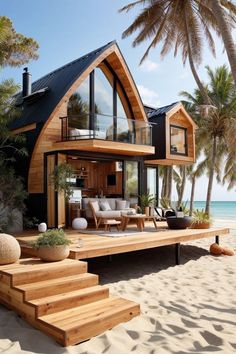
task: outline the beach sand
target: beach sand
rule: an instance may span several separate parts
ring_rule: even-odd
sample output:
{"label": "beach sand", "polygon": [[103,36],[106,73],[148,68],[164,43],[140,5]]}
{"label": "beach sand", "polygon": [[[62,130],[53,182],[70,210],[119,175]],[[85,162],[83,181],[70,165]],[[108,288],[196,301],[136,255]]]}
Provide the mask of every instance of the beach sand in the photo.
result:
{"label": "beach sand", "polygon": [[[174,266],[174,247],[170,246],[146,251],[113,256],[113,260],[109,263],[103,260],[89,263],[90,272],[96,272],[100,277],[100,283],[109,285],[112,294],[117,294],[141,304],[141,315],[126,323],[118,326],[84,343],[66,348],[61,347],[50,338],[32,327],[14,313],[0,306],[0,353],[14,354],[19,353],[37,353],[60,354],[64,353],[97,354],[103,353],[110,354],[162,354],[169,353],[182,354],[221,353],[228,354],[236,352],[236,256],[213,256],[208,253],[209,245],[215,241],[210,238],[184,244],[181,248],[181,265]],[[223,220],[214,222],[216,226],[232,227],[230,236],[222,237],[221,244],[232,248],[236,251],[236,222],[229,223]]]}

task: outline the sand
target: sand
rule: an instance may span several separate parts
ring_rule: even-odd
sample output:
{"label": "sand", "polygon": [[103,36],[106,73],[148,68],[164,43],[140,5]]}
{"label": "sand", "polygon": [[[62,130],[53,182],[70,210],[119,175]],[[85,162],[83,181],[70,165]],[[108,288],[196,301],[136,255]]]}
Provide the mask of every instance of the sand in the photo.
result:
{"label": "sand", "polygon": [[[181,252],[181,265],[174,266],[174,250],[172,246],[147,251],[114,256],[111,264],[101,261],[90,263],[90,271],[95,272],[100,275],[101,283],[109,285],[111,292],[141,303],[141,315],[126,323],[118,326],[84,343],[66,348],[62,348],[51,339],[39,331],[33,328],[11,311],[0,306],[0,353],[37,353],[60,354],[64,353],[97,354],[103,353],[110,354],[160,354],[171,353],[180,354],[221,353],[228,354],[236,352],[236,256],[231,257],[223,256],[213,256],[208,253],[209,245],[215,240],[210,238],[188,243],[182,246]],[[230,225],[226,222],[217,220],[216,226],[232,226],[231,235],[221,239],[222,244],[233,248],[236,252],[236,222]]]}

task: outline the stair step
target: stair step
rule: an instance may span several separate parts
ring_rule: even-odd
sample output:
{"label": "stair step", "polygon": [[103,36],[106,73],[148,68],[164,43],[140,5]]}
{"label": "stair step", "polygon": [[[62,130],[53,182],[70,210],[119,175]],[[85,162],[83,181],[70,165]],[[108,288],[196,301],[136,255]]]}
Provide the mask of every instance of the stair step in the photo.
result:
{"label": "stair step", "polygon": [[87,273],[72,275],[71,276],[63,277],[56,279],[52,279],[26,284],[15,286],[14,288],[24,293],[24,300],[27,301],[40,298],[58,294],[72,291],[93,286],[98,284],[98,276],[93,274]]}
{"label": "stair step", "polygon": [[30,283],[34,282],[38,282],[44,279],[50,280],[72,275],[75,275],[87,272],[87,263],[80,261],[74,262],[68,259],[64,261],[58,262],[53,262],[47,263],[39,261],[38,264],[33,266],[28,261],[23,267],[23,265],[19,268],[11,269],[7,269],[6,273],[11,276],[13,286],[21,285]]}
{"label": "stair step", "polygon": [[125,322],[136,316],[140,313],[140,309],[139,305],[131,301],[116,297],[112,297],[89,304],[77,307],[52,314],[40,317],[37,319],[45,325],[48,325],[51,329],[63,334],[64,340],[60,343],[65,346],[76,344],[95,336],[113,327],[122,322]]}
{"label": "stair step", "polygon": [[96,285],[88,288],[82,289],[77,290],[50,296],[28,301],[28,303],[34,306],[36,311],[36,317],[48,315],[56,312],[65,310],[80,306],[107,298],[109,295],[109,288],[100,285]]}

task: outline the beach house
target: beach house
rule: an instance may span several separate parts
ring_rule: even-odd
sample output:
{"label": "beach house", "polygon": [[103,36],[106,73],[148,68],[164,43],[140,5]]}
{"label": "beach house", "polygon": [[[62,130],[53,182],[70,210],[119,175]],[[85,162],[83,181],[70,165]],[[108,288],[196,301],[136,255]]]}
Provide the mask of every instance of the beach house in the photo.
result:
{"label": "beach house", "polygon": [[[81,198],[97,198],[102,197],[124,199],[133,203],[138,202],[138,194],[147,192],[158,196],[158,165],[183,164],[192,164],[195,160],[195,124],[181,103],[177,102],[162,108],[144,106],[127,64],[116,42],[111,42],[57,69],[31,84],[31,75],[26,67],[23,74],[23,88],[17,99],[17,104],[21,111],[21,116],[12,123],[11,127],[13,134],[24,134],[29,155],[17,161],[17,171],[24,179],[28,192],[27,211],[29,215],[37,217],[41,221],[46,221],[49,227],[62,227],[68,223],[68,217],[76,204],[77,216],[82,207]],[[76,172],[70,182],[73,186],[74,193],[69,203],[65,203],[64,195],[55,191],[51,176],[55,168],[62,163],[70,164]],[[162,83],[157,84],[159,90]]]}

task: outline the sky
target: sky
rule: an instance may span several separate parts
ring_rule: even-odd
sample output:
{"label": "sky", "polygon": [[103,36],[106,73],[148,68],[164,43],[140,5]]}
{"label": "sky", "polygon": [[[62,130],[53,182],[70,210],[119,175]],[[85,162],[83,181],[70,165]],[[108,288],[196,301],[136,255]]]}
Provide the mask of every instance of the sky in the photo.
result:
{"label": "sky", "polygon": [[[10,18],[17,32],[33,38],[39,43],[40,48],[39,52],[40,58],[36,61],[31,61],[28,65],[33,81],[63,65],[111,41],[116,40],[130,69],[144,103],[156,107],[163,106],[181,100],[180,91],[187,91],[192,93],[196,85],[188,65],[183,66],[181,56],[174,57],[172,51],[162,61],[160,57],[160,47],[158,46],[150,52],[149,58],[140,67],[139,62],[149,42],[147,42],[135,48],[131,47],[134,36],[122,39],[122,32],[131,24],[139,10],[134,10],[128,13],[118,13],[119,9],[132,0],[41,0],[37,1],[27,0],[0,0],[0,13]],[[207,81],[205,66],[210,65],[211,69],[228,62],[220,40],[215,37],[216,53],[215,59],[205,45],[202,63],[198,70],[199,75],[203,81]],[[236,200],[236,188],[228,193],[226,186],[219,186],[214,180],[212,200]],[[23,68],[6,68],[1,71],[1,79],[13,78],[20,85]],[[206,200],[207,178],[203,176],[198,179],[196,190],[196,200]],[[185,199],[189,199],[190,191],[189,183],[186,188]],[[236,41],[236,31],[232,34]]]}

